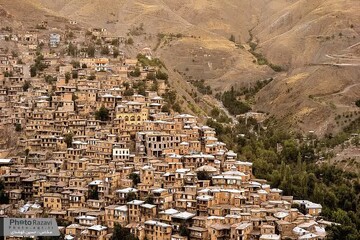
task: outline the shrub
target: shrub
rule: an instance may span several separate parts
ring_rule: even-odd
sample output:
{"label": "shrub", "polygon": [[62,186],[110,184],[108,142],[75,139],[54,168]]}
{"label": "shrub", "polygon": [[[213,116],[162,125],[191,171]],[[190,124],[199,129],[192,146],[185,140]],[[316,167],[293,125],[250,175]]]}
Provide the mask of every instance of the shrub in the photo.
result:
{"label": "shrub", "polygon": [[137,68],[135,68],[135,70],[130,72],[130,76],[135,77],[139,77],[141,74],[140,70],[137,66]]}
{"label": "shrub", "polygon": [[95,112],[95,118],[96,120],[105,121],[109,120],[109,110],[103,106],[99,109],[99,110]]}
{"label": "shrub", "polygon": [[357,107],[360,107],[360,99],[355,102],[355,103]]}
{"label": "shrub", "polygon": [[130,45],[133,45],[134,44],[134,40],[130,37],[131,38],[128,38],[126,43]]}
{"label": "shrub", "polygon": [[17,123],[15,125],[15,131],[19,132],[22,131],[22,128],[21,124]]}
{"label": "shrub", "polygon": [[25,82],[22,87],[24,92],[29,91],[27,90],[31,87],[31,83],[29,81],[25,81]]}

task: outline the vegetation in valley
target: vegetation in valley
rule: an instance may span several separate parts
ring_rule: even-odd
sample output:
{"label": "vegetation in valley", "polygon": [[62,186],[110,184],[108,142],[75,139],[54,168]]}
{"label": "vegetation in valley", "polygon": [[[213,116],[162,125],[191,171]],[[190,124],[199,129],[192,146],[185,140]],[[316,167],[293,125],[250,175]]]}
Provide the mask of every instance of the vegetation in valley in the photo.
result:
{"label": "vegetation in valley", "polygon": [[229,113],[233,115],[237,115],[245,113],[251,110],[251,108],[248,103],[245,102],[237,99],[243,94],[239,91],[236,91],[233,86],[230,91],[225,91],[222,95],[218,96],[221,100],[224,106],[228,109]]}
{"label": "vegetation in valley", "polygon": [[[340,133],[334,136],[328,135],[323,139],[318,139],[313,133],[306,136],[283,129],[273,118],[262,124],[257,123],[255,119],[250,118],[246,120],[239,117],[239,123],[234,126],[224,125],[209,119],[207,124],[216,129],[219,139],[227,144],[228,148],[237,152],[241,160],[253,162],[254,174],[257,178],[267,179],[273,187],[282,189],[285,195],[293,195],[295,199],[308,199],[323,206],[322,217],[327,220],[335,222],[342,225],[329,227],[328,232],[331,239],[360,239],[360,217],[360,179],[358,174],[346,172],[325,162],[331,155],[331,148],[349,138]],[[355,130],[359,131],[359,125],[354,124],[354,128],[344,130],[345,134]]]}
{"label": "vegetation in valley", "polygon": [[192,85],[194,85],[200,93],[207,95],[211,95],[212,94],[212,90],[210,86],[209,85],[205,85],[205,80],[203,79],[201,80],[197,80],[191,81]]}

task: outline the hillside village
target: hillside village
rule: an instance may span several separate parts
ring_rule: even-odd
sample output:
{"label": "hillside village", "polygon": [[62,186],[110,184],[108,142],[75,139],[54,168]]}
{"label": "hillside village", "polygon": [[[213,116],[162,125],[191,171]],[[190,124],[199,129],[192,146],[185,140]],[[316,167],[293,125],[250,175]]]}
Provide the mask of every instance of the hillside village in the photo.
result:
{"label": "hillside village", "polygon": [[[196,116],[181,112],[174,93],[169,86],[165,67],[159,59],[152,55],[151,49],[145,48],[134,58],[129,57],[122,46],[134,44],[130,37],[113,36],[104,29],[93,29],[84,30],[77,26],[77,21],[70,21],[68,30],[54,30],[45,22],[38,23],[33,31],[17,32],[10,28],[1,29],[0,40],[5,43],[0,50],[0,124],[2,135],[0,147],[10,152],[7,157],[0,159],[1,196],[0,215],[12,217],[53,217],[57,219],[63,239],[103,240],[108,239],[195,240],[245,240],[256,239],[265,240],[298,239],[318,240],[326,237],[325,227],[332,223],[320,219],[322,205],[284,195],[281,189],[272,188],[265,180],[255,178],[252,171],[252,163],[242,159],[217,138],[215,130],[201,123]],[[119,238],[119,231],[128,235]],[[6,239],[19,239],[14,236]]]}

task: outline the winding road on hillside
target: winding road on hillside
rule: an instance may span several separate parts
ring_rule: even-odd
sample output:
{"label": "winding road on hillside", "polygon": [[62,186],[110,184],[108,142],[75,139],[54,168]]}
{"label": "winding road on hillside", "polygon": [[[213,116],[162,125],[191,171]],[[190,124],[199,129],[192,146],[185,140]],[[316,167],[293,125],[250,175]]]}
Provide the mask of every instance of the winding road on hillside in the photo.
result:
{"label": "winding road on hillside", "polygon": [[350,85],[345,88],[341,91],[336,93],[331,94],[332,96],[344,94],[346,93],[351,89],[356,86],[360,85],[360,83],[356,83],[351,85]]}

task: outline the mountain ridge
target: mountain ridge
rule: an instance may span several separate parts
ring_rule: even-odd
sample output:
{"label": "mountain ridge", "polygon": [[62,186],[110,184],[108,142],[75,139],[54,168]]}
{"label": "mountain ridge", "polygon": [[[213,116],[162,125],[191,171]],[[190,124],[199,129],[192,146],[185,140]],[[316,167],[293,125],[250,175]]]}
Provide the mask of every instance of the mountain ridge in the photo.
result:
{"label": "mountain ridge", "polygon": [[[360,96],[356,89],[351,87],[347,93],[348,97],[337,95],[314,99],[313,96],[324,93],[333,93],[359,82],[360,51],[356,47],[348,49],[360,42],[360,7],[355,0],[283,0],[279,1],[261,0],[256,3],[246,0],[237,1],[233,0],[220,1],[210,0],[189,1],[157,0],[118,1],[110,0],[103,1],[45,0],[25,0],[19,5],[19,0],[9,2],[2,0],[0,5],[20,22],[33,16],[50,14],[60,17],[77,20],[87,26],[106,27],[110,33],[127,36],[130,29],[142,23],[146,32],[153,35],[152,40],[146,40],[141,36],[135,36],[137,44],[134,48],[150,47],[155,49],[158,42],[154,39],[158,33],[173,34],[181,34],[188,36],[166,43],[162,42],[154,53],[163,59],[169,70],[170,76],[174,77],[173,85],[183,87],[187,98],[192,98],[188,93],[194,90],[186,81],[204,79],[206,83],[211,86],[215,93],[230,89],[232,86],[238,88],[249,86],[260,80],[270,78],[275,79],[255,95],[254,110],[265,111],[303,131],[315,130],[320,135],[340,129],[335,120],[335,116],[347,112],[356,112],[357,108],[354,103]],[[271,70],[271,64],[281,67],[283,71],[278,73]],[[259,65],[258,53],[262,55],[268,64]],[[234,36],[237,45],[229,40],[230,35]]]}

